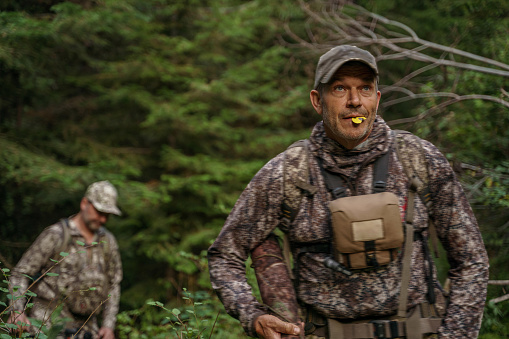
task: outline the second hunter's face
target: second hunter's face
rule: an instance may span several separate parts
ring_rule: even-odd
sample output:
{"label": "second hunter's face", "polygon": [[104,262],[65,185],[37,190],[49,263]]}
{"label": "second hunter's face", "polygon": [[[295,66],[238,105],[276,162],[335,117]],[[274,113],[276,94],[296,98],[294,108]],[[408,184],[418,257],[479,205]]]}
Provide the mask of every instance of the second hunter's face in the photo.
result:
{"label": "second hunter's face", "polygon": [[[317,91],[312,91],[311,98],[314,107],[320,115],[322,115],[325,131],[328,137],[335,140],[350,150],[367,139],[372,129],[376,116],[380,98],[380,93],[376,87],[376,79],[374,74],[370,68],[364,64],[356,62],[352,62],[344,65],[338,69],[330,83],[326,86],[322,98]],[[366,119],[359,123],[351,120],[358,117],[365,117]]]}
{"label": "second hunter's face", "polygon": [[87,200],[86,204],[82,210],[83,218],[86,226],[90,231],[95,232],[106,223],[109,217],[109,214],[99,211],[95,208],[91,202]]}

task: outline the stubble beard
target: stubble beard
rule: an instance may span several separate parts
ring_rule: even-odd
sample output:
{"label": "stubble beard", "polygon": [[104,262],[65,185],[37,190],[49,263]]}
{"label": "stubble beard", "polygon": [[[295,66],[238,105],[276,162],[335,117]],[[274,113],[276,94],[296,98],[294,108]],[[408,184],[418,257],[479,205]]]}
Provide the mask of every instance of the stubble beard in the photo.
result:
{"label": "stubble beard", "polygon": [[[328,109],[327,104],[322,104],[322,116],[323,122],[326,127],[334,136],[336,141],[339,140],[345,140],[351,142],[362,140],[367,137],[371,131],[373,127],[374,122],[376,115],[376,110],[367,114],[364,113],[357,110],[352,110],[348,112],[343,114],[343,113],[338,116],[333,116]],[[359,113],[364,116],[369,114],[369,118],[362,124],[366,124],[364,127],[363,125],[364,131],[360,136],[354,129],[351,134],[344,130],[340,125],[342,119],[353,113]]]}
{"label": "stubble beard", "polygon": [[87,217],[84,218],[84,223],[88,230],[89,230],[94,233],[98,231],[102,225],[101,224],[99,221],[91,219]]}

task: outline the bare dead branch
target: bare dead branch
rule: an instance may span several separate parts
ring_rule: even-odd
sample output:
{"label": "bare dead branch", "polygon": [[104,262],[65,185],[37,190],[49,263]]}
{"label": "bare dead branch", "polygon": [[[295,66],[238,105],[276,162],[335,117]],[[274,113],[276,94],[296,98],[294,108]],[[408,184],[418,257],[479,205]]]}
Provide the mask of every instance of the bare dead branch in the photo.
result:
{"label": "bare dead branch", "polygon": [[421,113],[418,116],[409,118],[398,119],[388,122],[389,126],[408,123],[414,123],[418,121],[422,120],[428,117],[433,116],[440,113],[442,109],[448,106],[461,101],[468,100],[482,100],[495,102],[507,107],[509,107],[509,102],[503,100],[503,99],[491,96],[485,95],[466,95],[460,96],[442,103]]}
{"label": "bare dead branch", "polygon": [[500,89],[503,95],[509,97],[509,93],[502,88]]}
{"label": "bare dead branch", "polygon": [[[388,53],[376,56],[378,61],[385,60],[412,59],[422,62],[469,70],[506,77],[509,77],[509,65],[504,63],[455,48],[438,44],[419,38],[415,31],[406,25],[371,12],[362,7],[346,1],[340,1],[330,8],[322,5],[320,15],[312,10],[310,4],[302,0],[298,0],[299,6],[309,15],[310,19],[330,30],[337,36],[335,41],[339,40],[360,45],[380,45],[395,53]],[[437,51],[452,55],[456,55],[485,64],[485,66],[437,58],[419,52],[426,49]],[[325,42],[318,44],[314,42],[315,48],[320,49],[330,48],[334,44]],[[400,44],[414,42],[418,47],[414,49],[398,46]],[[390,31],[388,27],[393,26],[402,30],[407,34]],[[355,11],[353,15],[347,15],[345,8]],[[381,35],[375,31],[385,32],[387,36]],[[360,17],[370,18],[364,21]],[[500,69],[492,68],[491,66],[502,68]],[[398,37],[393,39],[388,36]]]}
{"label": "bare dead branch", "polygon": [[509,285],[509,280],[489,280],[488,283],[490,285]]}
{"label": "bare dead branch", "polygon": [[434,93],[430,93],[412,94],[405,97],[400,98],[388,101],[381,104],[382,107],[387,107],[404,102],[416,99],[424,98],[437,97],[452,97],[456,99],[460,98],[457,94],[453,93],[448,93],[436,92]]}
{"label": "bare dead branch", "polygon": [[509,300],[509,294],[506,294],[506,295],[492,299],[489,301],[493,303],[498,303],[504,301]]}

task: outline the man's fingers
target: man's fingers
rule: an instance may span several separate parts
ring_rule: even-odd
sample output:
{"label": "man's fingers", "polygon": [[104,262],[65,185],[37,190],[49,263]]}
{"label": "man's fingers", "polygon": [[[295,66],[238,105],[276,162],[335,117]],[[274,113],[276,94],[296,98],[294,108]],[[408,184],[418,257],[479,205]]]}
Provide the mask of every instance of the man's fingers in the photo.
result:
{"label": "man's fingers", "polygon": [[255,321],[255,329],[260,338],[271,339],[281,339],[281,334],[285,334],[298,335],[300,332],[300,328],[293,324],[285,322],[274,316],[266,314],[258,317]]}
{"label": "man's fingers", "polygon": [[280,328],[281,328],[280,332],[286,334],[298,335],[300,331],[299,327],[291,323],[280,321]]}

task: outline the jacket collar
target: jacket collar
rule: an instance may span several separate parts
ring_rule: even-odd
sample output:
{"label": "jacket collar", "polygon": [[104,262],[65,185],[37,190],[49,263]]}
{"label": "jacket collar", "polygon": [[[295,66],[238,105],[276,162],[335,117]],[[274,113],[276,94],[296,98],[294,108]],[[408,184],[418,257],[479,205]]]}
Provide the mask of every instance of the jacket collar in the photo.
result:
{"label": "jacket collar", "polygon": [[312,132],[310,139],[311,142],[310,149],[314,155],[322,159],[324,167],[336,172],[341,172],[342,168],[350,167],[356,165],[366,165],[382,155],[387,153],[393,140],[390,127],[386,123],[380,116],[376,116],[372,131],[365,142],[350,150],[344,147],[336,141],[330,138],[326,135],[322,121],[316,124]]}

